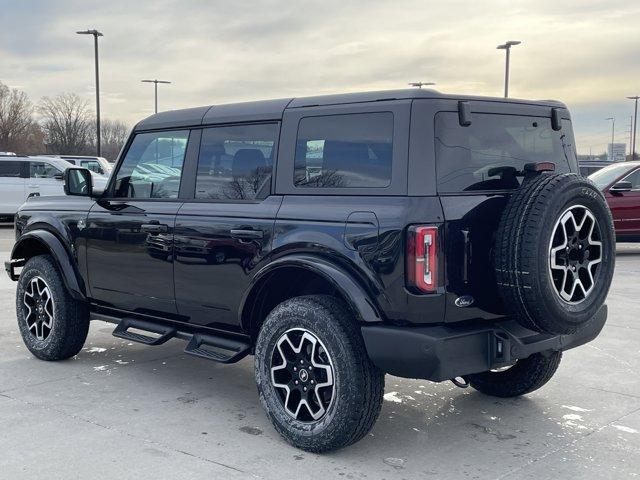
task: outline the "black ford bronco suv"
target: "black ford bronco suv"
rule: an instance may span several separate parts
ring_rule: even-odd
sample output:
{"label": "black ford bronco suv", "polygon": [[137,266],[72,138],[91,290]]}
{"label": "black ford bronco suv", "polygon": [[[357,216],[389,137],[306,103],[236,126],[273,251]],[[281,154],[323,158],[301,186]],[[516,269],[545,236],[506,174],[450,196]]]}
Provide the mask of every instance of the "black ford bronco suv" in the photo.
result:
{"label": "black ford bronco suv", "polygon": [[104,192],[94,190],[88,170],[69,168],[65,173],[65,197],[31,197],[15,216],[16,242],[6,269],[17,285],[17,320],[27,348],[41,360],[61,360],[77,355],[86,340],[90,319],[115,323],[114,336],[154,346],[175,338],[186,341],[185,353],[223,363],[233,363],[253,353],[259,398],[278,432],[295,447],[318,452],[344,447],[362,438],[372,427],[382,406],[385,374],[468,385],[485,394],[503,397],[523,395],[544,385],[556,373],[563,351],[589,342],[602,330],[608,314],[604,302],[613,276],[615,243],[611,217],[603,196],[593,184],[579,176],[569,111],[562,103],[445,95],[429,90],[401,90],[250,102],[157,113],[135,125]]}

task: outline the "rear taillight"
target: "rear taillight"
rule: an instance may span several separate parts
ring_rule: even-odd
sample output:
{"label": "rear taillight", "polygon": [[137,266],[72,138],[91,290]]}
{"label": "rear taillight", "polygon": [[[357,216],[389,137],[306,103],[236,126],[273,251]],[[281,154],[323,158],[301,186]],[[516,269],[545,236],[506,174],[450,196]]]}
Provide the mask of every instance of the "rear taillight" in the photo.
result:
{"label": "rear taillight", "polygon": [[431,226],[413,226],[408,229],[407,250],[407,282],[409,286],[428,293],[436,291],[438,278],[437,253],[438,228]]}

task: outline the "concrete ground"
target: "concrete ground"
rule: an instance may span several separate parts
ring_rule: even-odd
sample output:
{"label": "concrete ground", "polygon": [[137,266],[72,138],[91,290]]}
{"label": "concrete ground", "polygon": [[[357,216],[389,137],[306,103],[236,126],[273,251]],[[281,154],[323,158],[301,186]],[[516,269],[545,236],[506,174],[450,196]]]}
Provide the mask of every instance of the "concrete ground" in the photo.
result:
{"label": "concrete ground", "polygon": [[[75,359],[51,364],[34,359],[24,347],[16,325],[14,305],[15,284],[2,275],[0,281],[0,479],[42,478],[67,480],[77,478],[106,479],[189,478],[346,479],[484,479],[637,478],[640,471],[640,245],[620,246],[614,283],[609,297],[610,319],[602,334],[592,343],[566,353],[558,373],[546,387],[523,398],[505,400],[487,397],[470,389],[462,390],[447,382],[440,384],[388,377],[383,411],[370,435],[352,447],[327,455],[315,455],[296,450],[282,441],[261,410],[253,380],[251,357],[236,365],[226,366],[182,355],[183,343],[177,340],[160,347],[146,347],[117,339],[110,334],[114,326],[99,322],[93,323],[85,348]],[[0,258],[6,259],[12,244],[12,229],[0,229]]]}

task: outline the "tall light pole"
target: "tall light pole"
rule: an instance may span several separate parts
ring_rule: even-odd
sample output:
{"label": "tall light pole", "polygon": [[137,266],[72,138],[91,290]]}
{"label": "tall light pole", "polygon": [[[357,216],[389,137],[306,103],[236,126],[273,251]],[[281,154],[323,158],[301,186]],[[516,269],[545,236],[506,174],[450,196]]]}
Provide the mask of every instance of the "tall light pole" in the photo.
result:
{"label": "tall light pole", "polygon": [[[633,115],[631,115],[630,118],[630,122],[628,126],[629,130],[629,158],[631,158],[632,141],[633,133]],[[626,157],[625,155],[625,159],[626,161]]]}
{"label": "tall light pole", "polygon": [[521,41],[508,41],[503,44],[497,46],[496,49],[502,49],[506,51],[505,77],[504,90],[504,97],[506,98],[508,97],[509,79],[510,54],[511,47],[517,45],[521,44]]}
{"label": "tall light pole", "polygon": [[407,85],[414,87],[418,87],[416,88],[420,89],[424,86],[431,86],[436,85],[435,83],[431,82],[424,82],[420,81],[418,82],[411,82]]}
{"label": "tall light pole", "polygon": [[101,146],[100,123],[100,107],[99,84],[99,65],[98,42],[98,38],[104,35],[96,29],[91,30],[79,31],[75,33],[83,35],[93,35],[94,39],[95,72],[96,96],[96,144],[97,156],[101,156]]}
{"label": "tall light pole", "polygon": [[155,95],[155,113],[159,112],[158,111],[158,85],[159,83],[164,84],[169,84],[172,82],[168,81],[154,79],[152,80],[148,79],[146,80],[141,80],[141,82],[146,83],[154,83]]}
{"label": "tall light pole", "polygon": [[633,129],[632,152],[631,150],[632,160],[636,160],[636,154],[635,149],[636,145],[637,125],[638,103],[640,96],[630,96],[626,98],[636,101],[635,103]]}
{"label": "tall light pole", "polygon": [[604,120],[610,120],[612,123],[611,145],[610,150],[610,161],[614,161],[614,151],[613,147],[615,135],[615,118],[611,117],[609,117]]}

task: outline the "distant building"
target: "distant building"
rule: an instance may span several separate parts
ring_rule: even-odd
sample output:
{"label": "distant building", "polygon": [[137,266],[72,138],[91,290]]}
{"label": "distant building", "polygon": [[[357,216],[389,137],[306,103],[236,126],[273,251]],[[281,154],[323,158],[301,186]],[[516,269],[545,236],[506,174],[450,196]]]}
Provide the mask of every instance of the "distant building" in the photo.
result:
{"label": "distant building", "polygon": [[620,162],[625,161],[626,157],[626,143],[609,143],[607,149],[607,157],[609,161],[614,162]]}

